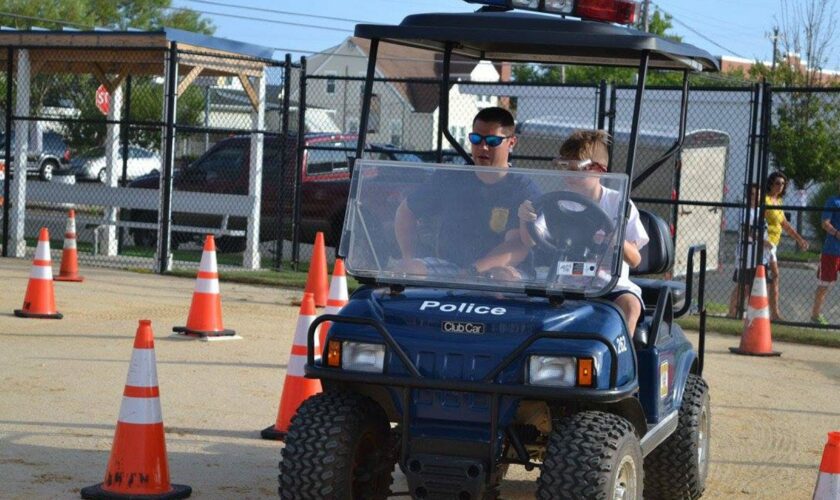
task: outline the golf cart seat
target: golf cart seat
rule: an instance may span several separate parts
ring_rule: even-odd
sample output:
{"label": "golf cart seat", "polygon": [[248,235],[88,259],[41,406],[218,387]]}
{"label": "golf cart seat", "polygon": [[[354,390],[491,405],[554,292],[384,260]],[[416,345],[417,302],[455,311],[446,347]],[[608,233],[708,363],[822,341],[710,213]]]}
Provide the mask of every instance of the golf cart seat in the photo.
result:
{"label": "golf cart seat", "polygon": [[665,280],[635,277],[641,275],[645,275],[666,273],[672,269],[675,257],[674,247],[669,227],[663,219],[653,213],[643,210],[639,210],[640,220],[649,237],[649,243],[641,249],[641,263],[637,267],[630,270],[631,280],[642,289],[643,300],[646,309],[652,310],[656,305],[661,287],[666,286],[670,288],[674,310],[679,310],[684,306],[686,286],[684,281]]}
{"label": "golf cart seat", "polygon": [[660,274],[670,271],[673,267],[675,255],[670,229],[663,219],[645,210],[639,210],[640,220],[649,237],[649,243],[641,249],[641,264],[630,271],[632,281],[638,285],[641,289],[646,312],[645,318],[640,318],[639,325],[636,330],[636,337],[637,343],[645,344],[647,337],[645,327],[648,326],[650,313],[655,310],[661,289],[665,286],[670,290],[674,314],[683,310],[686,298],[686,282],[634,277],[639,275]]}

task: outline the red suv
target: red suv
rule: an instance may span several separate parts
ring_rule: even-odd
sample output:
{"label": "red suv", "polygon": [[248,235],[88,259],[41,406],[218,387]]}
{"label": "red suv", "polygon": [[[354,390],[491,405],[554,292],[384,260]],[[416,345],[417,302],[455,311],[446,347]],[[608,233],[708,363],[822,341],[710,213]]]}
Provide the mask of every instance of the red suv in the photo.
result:
{"label": "red suv", "polygon": [[[357,139],[356,135],[340,134],[312,134],[305,137],[306,150],[301,173],[300,218],[302,242],[312,242],[317,231],[324,232],[327,246],[337,246],[343,223],[349,189],[349,158],[354,156]],[[250,138],[246,136],[236,136],[220,141],[190,165],[175,172],[173,179],[174,197],[180,191],[234,194],[248,194]],[[297,136],[289,135],[284,142],[280,137],[267,137],[264,141],[260,241],[276,241],[278,234],[280,155],[282,141],[286,148],[286,182],[284,186],[284,233],[290,240],[294,184],[293,175],[297,159]],[[173,225],[218,229],[222,224],[223,216],[173,212]],[[388,145],[372,145],[367,149],[373,158],[407,161],[421,161],[418,157],[399,152],[395,147]],[[156,244],[157,234],[155,230],[133,228],[129,230],[138,246],[150,247]],[[245,241],[243,237],[223,236],[216,243],[221,252],[238,252],[244,249]],[[157,223],[157,211],[141,210],[124,210],[122,220]],[[129,187],[159,189],[159,174],[149,174],[130,183]],[[173,245],[201,238],[201,233],[173,232]],[[247,227],[245,217],[230,217],[226,228],[233,230],[243,230]]]}

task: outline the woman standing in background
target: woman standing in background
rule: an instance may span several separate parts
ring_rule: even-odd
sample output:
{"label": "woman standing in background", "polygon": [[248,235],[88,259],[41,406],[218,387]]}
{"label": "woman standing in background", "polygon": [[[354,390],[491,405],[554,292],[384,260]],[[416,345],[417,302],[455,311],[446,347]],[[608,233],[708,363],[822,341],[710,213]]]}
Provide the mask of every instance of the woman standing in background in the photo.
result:
{"label": "woman standing in background", "polygon": [[765,218],[767,222],[767,230],[770,247],[765,251],[769,254],[764,258],[769,264],[769,272],[773,279],[768,279],[768,291],[771,320],[776,321],[784,320],[780,313],[779,304],[780,277],[777,256],[777,250],[780,242],[782,230],[795,239],[800,250],[808,250],[809,244],[788,222],[783,211],[774,207],[782,205],[788,182],[787,177],[782,173],[777,171],[770,174],[767,181],[765,203]]}

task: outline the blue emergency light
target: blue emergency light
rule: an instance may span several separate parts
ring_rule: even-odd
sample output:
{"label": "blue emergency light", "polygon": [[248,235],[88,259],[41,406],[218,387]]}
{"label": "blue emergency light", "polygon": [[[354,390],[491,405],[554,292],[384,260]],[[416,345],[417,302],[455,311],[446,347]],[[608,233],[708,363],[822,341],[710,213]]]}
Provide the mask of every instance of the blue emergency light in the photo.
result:
{"label": "blue emergency light", "polygon": [[628,25],[635,22],[638,3],[632,0],[464,0],[468,3],[479,4],[506,10],[518,9],[535,11],[554,14],[576,16],[582,19],[607,22]]}

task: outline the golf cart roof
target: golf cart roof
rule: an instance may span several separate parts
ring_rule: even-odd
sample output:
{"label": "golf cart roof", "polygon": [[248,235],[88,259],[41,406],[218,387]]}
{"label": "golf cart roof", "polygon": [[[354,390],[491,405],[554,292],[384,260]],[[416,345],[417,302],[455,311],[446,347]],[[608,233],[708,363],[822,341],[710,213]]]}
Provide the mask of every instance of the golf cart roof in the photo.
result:
{"label": "golf cart roof", "polygon": [[358,24],[355,30],[355,36],[443,52],[448,41],[453,44],[453,53],[472,58],[499,61],[553,63],[588,65],[638,67],[643,51],[650,51],[649,68],[700,71],[719,71],[718,61],[711,54],[692,45],[669,40],[631,28],[602,22],[571,20],[554,16],[512,11],[479,11],[471,13],[454,13],[420,14],[408,16],[398,25]]}

